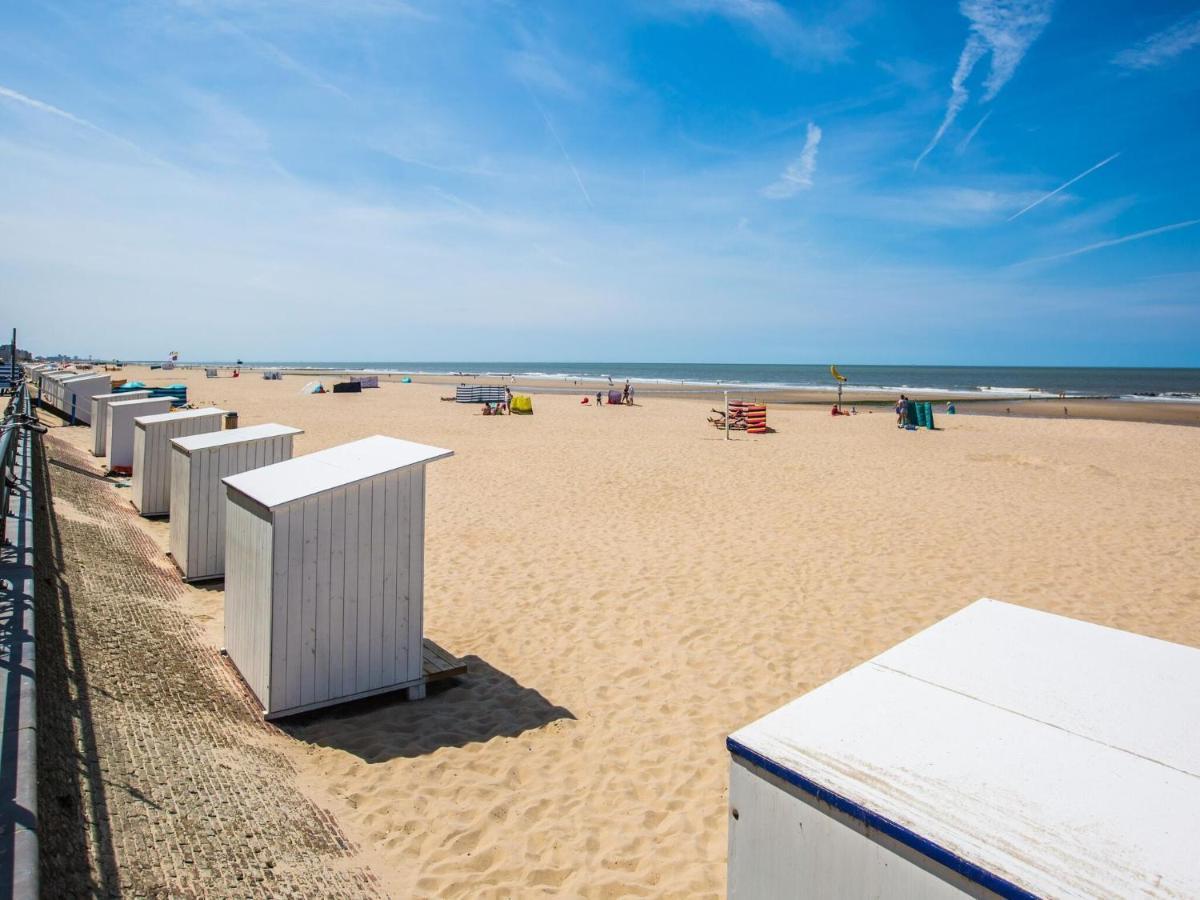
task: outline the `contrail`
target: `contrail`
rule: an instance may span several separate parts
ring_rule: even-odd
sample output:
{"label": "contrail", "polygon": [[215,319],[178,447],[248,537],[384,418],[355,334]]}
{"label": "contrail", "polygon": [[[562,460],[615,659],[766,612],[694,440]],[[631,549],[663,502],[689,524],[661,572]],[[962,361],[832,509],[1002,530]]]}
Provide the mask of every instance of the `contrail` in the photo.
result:
{"label": "contrail", "polygon": [[81,127],[91,130],[134,151],[141,156],[167,168],[176,168],[138,145],[89,121],[60,108],[28,96],[0,84],[0,96],[34,109],[63,119]]}
{"label": "contrail", "polygon": [[591,199],[584,182],[546,112],[538,101],[530,88],[526,84],[526,89],[558,146],[580,189],[589,207],[594,209],[594,205]]}
{"label": "contrail", "polygon": [[1106,165],[1120,156],[1120,151],[1091,167],[1035,201],[1011,216],[1007,221],[1011,222],[1019,217],[1088,175]]}
{"label": "contrail", "polygon": [[1193,219],[1154,228],[1117,238],[1099,242],[1060,254],[1028,260],[1016,265],[1023,265],[1042,262],[1047,262],[1072,257],[1105,248],[1193,226],[1200,224],[1200,219]]}

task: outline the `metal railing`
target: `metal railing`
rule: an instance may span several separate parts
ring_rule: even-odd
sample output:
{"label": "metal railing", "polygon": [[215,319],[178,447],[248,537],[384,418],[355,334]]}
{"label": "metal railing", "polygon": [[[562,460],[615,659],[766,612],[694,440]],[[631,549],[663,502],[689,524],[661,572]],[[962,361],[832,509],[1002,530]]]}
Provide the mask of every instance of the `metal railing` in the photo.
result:
{"label": "metal railing", "polygon": [[34,444],[43,429],[30,404],[28,385],[19,376],[0,424],[0,626],[0,897],[34,898],[38,896],[39,862],[37,811],[37,723],[34,602],[35,581],[34,564]]}

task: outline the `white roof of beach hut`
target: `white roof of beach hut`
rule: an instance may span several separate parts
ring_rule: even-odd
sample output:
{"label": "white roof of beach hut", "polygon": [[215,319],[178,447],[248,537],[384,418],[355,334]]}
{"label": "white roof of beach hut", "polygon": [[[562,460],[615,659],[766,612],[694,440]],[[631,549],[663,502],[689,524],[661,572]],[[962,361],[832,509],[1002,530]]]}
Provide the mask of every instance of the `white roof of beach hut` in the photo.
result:
{"label": "white roof of beach hut", "polygon": [[264,506],[272,508],[345,485],[361,481],[388,472],[453,456],[453,451],[386,436],[377,435],[227,478],[225,483]]}
{"label": "white roof of beach hut", "polygon": [[186,436],[172,439],[174,445],[190,453],[194,451],[219,446],[278,436],[302,434],[302,429],[276,423],[267,423],[227,430]]}
{"label": "white roof of beach hut", "polygon": [[955,861],[954,870],[993,879],[1002,893],[1013,888],[1040,896],[1200,896],[1200,650],[987,599],[972,605],[730,736],[730,753],[810,795],[817,790],[838,809],[898,840],[917,854]]}

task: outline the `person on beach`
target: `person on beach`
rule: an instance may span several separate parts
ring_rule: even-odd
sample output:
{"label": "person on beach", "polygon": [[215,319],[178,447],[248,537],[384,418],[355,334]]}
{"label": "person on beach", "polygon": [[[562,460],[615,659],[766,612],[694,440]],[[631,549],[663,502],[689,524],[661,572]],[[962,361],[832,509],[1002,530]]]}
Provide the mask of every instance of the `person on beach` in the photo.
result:
{"label": "person on beach", "polygon": [[511,410],[511,405],[513,398],[512,390],[506,386],[505,389],[505,393],[506,397],[503,409],[506,413]]}
{"label": "person on beach", "polygon": [[902,394],[896,406],[897,420],[897,428],[903,428],[907,421],[908,400],[906,396]]}
{"label": "person on beach", "polygon": [[626,401],[628,405],[634,405],[634,387],[630,384],[627,385],[628,390],[627,397],[627,401]]}
{"label": "person on beach", "polygon": [[629,404],[630,388],[630,383],[628,379],[627,379],[624,385],[622,395],[622,402],[625,406]]}
{"label": "person on beach", "polygon": [[597,407],[601,407],[603,402],[602,397],[602,392],[598,391],[596,395],[596,403]]}

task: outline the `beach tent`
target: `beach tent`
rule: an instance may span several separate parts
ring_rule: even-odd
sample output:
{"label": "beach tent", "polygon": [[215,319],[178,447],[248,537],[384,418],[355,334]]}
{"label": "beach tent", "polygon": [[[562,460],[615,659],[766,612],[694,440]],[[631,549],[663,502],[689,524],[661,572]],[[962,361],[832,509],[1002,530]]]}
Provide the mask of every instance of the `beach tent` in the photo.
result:
{"label": "beach tent", "polygon": [[280,371],[276,370],[267,370],[269,371],[264,371],[262,376],[264,380],[282,380],[282,375]]}
{"label": "beach tent", "polygon": [[333,385],[332,392],[336,394],[343,393],[360,393],[362,389],[361,383],[355,380],[344,382],[340,382]]}
{"label": "beach tent", "polygon": [[452,451],[377,435],[227,478],[224,643],[229,658],[270,718],[403,688],[412,700],[421,697],[430,672],[423,632],[425,466],[452,455]]}
{"label": "beach tent", "polygon": [[1197,863],[1197,811],[1200,807],[1200,653],[1197,649],[996,601],[982,599],[730,736],[728,891],[729,897],[1200,897],[1200,867]]}
{"label": "beach tent", "polygon": [[455,401],[461,403],[503,403],[507,401],[507,392],[505,386],[460,385],[456,388]]}
{"label": "beach tent", "polygon": [[608,405],[620,405],[623,401],[622,391],[617,390],[610,390],[608,393]]}
{"label": "beach tent", "polygon": [[205,373],[207,378],[218,378],[218,370],[215,368],[206,368]]}
{"label": "beach tent", "polygon": [[375,375],[353,377],[351,380],[360,384],[362,389],[373,388],[379,388],[379,377]]}
{"label": "beach tent", "polygon": [[412,381],[411,377],[406,376],[401,379],[401,383],[407,384],[411,384],[413,382]]}
{"label": "beach tent", "polygon": [[327,393],[322,383],[318,381],[314,381],[305,384],[301,389],[299,393],[304,394],[320,394]]}
{"label": "beach tent", "polygon": [[531,397],[526,395],[514,395],[510,404],[510,412],[516,414],[532,414],[533,410]]}

